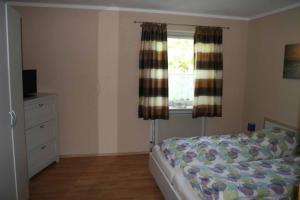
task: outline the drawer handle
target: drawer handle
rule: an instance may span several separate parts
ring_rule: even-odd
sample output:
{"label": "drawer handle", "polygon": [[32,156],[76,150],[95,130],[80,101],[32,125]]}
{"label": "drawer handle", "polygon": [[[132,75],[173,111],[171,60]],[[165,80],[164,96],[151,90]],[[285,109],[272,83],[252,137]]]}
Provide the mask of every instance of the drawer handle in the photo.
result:
{"label": "drawer handle", "polygon": [[43,107],[45,105],[41,103],[42,104],[38,104],[39,107]]}
{"label": "drawer handle", "polygon": [[48,146],[45,145],[40,148],[43,150]]}
{"label": "drawer handle", "polygon": [[40,127],[41,129],[45,128],[45,125],[41,125]]}

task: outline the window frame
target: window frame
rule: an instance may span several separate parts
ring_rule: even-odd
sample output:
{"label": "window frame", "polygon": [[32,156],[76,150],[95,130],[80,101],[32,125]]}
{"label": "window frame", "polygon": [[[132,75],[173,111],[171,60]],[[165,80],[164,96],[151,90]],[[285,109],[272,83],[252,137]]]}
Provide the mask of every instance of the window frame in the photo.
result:
{"label": "window frame", "polygon": [[[186,39],[193,39],[194,41],[194,32],[192,31],[176,31],[168,30],[167,38],[171,38]],[[188,115],[192,114],[192,110],[193,108],[186,109],[170,108],[170,105],[169,107],[169,111],[170,115],[184,115],[188,114]]]}

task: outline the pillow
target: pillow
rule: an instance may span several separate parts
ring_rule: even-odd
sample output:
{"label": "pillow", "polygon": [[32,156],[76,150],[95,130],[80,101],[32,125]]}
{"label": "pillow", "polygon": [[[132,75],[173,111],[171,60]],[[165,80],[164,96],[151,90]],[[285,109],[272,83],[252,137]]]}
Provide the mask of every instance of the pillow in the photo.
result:
{"label": "pillow", "polygon": [[274,127],[273,128],[269,128],[263,129],[253,133],[250,137],[250,139],[262,146],[266,151],[270,151],[274,157],[272,158],[277,158],[285,156],[289,156],[297,153],[298,149],[299,141],[298,142],[299,137],[298,133],[288,130],[282,128]]}

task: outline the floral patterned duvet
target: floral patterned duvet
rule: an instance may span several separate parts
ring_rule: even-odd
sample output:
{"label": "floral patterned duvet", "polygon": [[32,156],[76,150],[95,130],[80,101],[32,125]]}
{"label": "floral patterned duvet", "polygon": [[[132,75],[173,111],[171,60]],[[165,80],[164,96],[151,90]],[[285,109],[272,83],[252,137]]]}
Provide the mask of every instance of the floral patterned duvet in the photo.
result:
{"label": "floral patterned duvet", "polygon": [[219,199],[230,200],[238,199],[242,200],[253,199],[268,199],[272,200],[281,199],[292,199],[294,193],[295,187],[300,181],[300,157],[292,158],[294,157],[285,157],[285,158],[247,162],[227,164],[221,164],[219,163],[211,165],[188,165],[183,170],[184,175],[188,180],[201,199],[210,200],[215,200]]}
{"label": "floral patterned duvet", "polygon": [[279,128],[270,128],[266,129],[263,129],[254,133],[251,138],[252,143],[256,143],[261,146],[265,148],[265,150],[271,152],[272,156],[275,158],[277,158],[285,156],[289,156],[293,154],[298,153],[299,137],[299,133],[297,133],[287,130]]}
{"label": "floral patterned duvet", "polygon": [[248,137],[244,134],[240,134],[238,135],[225,135],[211,136],[201,137],[199,136],[187,138],[183,138],[175,137],[164,140],[159,144],[160,148],[168,162],[174,167],[179,167],[182,162],[184,162],[186,155],[188,156],[192,150],[196,150],[199,147],[203,147],[203,144],[209,144],[212,146],[217,146],[220,141],[226,142],[225,141],[231,142],[229,141],[235,141],[239,140],[243,138],[247,138]]}
{"label": "floral patterned duvet", "polygon": [[278,158],[294,154],[297,148],[298,142],[296,135],[296,133],[276,128],[271,128],[267,129],[264,129],[255,133],[250,137],[243,134],[235,135],[236,136],[229,135],[183,138],[172,138],[165,140],[160,143],[160,148],[171,166],[181,168],[191,164],[196,165],[209,165],[219,163],[233,163],[240,162]]}

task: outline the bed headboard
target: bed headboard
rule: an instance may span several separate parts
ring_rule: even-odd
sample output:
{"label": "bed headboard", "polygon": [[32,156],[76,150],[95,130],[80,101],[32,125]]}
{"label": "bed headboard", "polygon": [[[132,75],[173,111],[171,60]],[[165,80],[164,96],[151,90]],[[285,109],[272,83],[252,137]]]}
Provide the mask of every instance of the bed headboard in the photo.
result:
{"label": "bed headboard", "polygon": [[265,117],[264,120],[264,128],[268,128],[275,127],[281,128],[292,131],[299,133],[300,133],[299,129],[298,129],[295,127],[285,124],[269,118]]}

